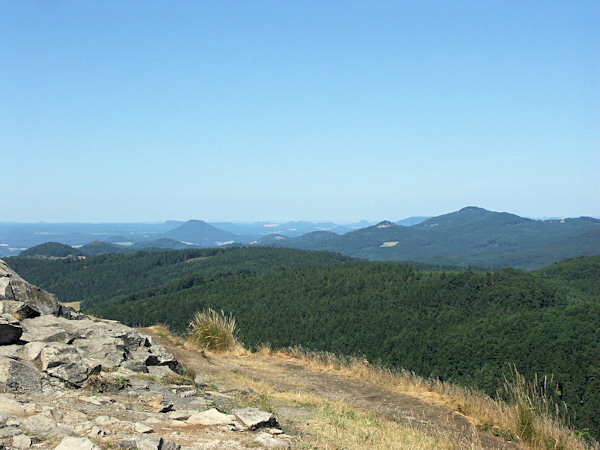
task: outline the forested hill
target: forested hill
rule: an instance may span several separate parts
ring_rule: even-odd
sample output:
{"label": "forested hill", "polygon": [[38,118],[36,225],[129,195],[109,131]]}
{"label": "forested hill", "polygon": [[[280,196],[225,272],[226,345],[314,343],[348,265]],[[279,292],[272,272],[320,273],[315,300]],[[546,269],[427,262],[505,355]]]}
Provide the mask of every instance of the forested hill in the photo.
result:
{"label": "forested hill", "polygon": [[328,252],[310,252],[292,249],[257,248],[226,248],[148,251],[141,251],[125,254],[103,254],[82,259],[64,259],[60,260],[34,259],[26,257],[12,257],[4,259],[11,267],[29,281],[55,294],[64,302],[84,300],[86,305],[108,300],[113,297],[164,284],[189,274],[200,274],[204,276],[211,276],[218,273],[231,273],[244,270],[258,274],[283,268],[304,265],[326,265],[350,262],[352,258]]}
{"label": "forested hill", "polygon": [[[575,296],[572,284],[566,283],[572,260],[550,269],[558,276],[553,277],[544,272],[534,274],[512,269],[484,273],[420,271],[399,263],[349,263],[325,266],[294,267],[259,274],[247,271],[209,276],[193,275],[162,286],[120,297],[92,308],[90,312],[136,325],[167,323],[176,330],[184,331],[194,311],[208,307],[231,313],[237,318],[241,338],[248,346],[268,342],[277,347],[301,344],[311,349],[332,351],[344,354],[363,354],[371,361],[415,371],[420,374],[480,388],[491,394],[496,392],[503,373],[512,363],[529,378],[553,374],[561,387],[556,399],[567,403],[578,427],[592,429],[597,437],[600,433],[600,302],[594,293],[578,288]],[[598,258],[582,258],[576,262],[580,267],[591,266],[592,278]]]}
{"label": "forested hill", "polygon": [[314,250],[328,250],[352,256],[374,260],[397,261],[407,260],[439,264],[473,265],[491,267],[514,267],[526,269],[535,269],[566,258],[592,255],[600,253],[600,220],[587,217],[572,219],[538,221],[507,213],[490,211],[475,207],[467,207],[458,211],[429,219],[410,227],[401,226],[388,221],[341,235],[330,233],[313,233],[291,238],[265,238],[258,244],[273,246]]}

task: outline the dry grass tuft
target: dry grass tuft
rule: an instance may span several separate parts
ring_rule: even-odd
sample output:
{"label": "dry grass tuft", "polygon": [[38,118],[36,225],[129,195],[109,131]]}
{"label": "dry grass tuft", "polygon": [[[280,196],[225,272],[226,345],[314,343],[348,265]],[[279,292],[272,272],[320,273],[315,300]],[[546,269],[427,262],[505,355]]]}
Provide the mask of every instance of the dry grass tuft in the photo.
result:
{"label": "dry grass tuft", "polygon": [[227,316],[223,311],[217,312],[209,308],[201,312],[197,312],[189,325],[188,340],[197,347],[202,349],[220,352],[231,350],[240,345],[235,336],[236,320],[231,316]]}

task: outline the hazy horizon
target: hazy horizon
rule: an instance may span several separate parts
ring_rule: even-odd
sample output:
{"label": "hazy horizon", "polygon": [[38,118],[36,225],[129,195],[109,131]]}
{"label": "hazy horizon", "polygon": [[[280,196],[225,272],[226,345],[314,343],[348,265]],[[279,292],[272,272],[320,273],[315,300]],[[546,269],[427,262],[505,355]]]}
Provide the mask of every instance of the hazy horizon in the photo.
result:
{"label": "hazy horizon", "polygon": [[3,100],[0,104],[0,143],[3,165],[3,222],[155,223],[171,218],[248,222],[298,220],[347,222],[389,220],[448,213],[469,205],[531,217],[600,217],[600,3],[588,1],[541,3],[514,2],[322,2],[318,3],[220,2],[167,3],[151,1],[113,2],[27,1],[0,3]]}
{"label": "hazy horizon", "polygon": [[[0,220],[1,224],[110,224],[160,224],[170,222],[185,222],[195,220],[203,221],[210,224],[224,223],[245,224],[254,224],[259,223],[272,224],[276,226],[280,224],[293,222],[324,223],[334,223],[340,225],[344,225],[357,224],[362,222],[369,223],[374,223],[387,220],[394,221],[399,221],[419,217],[434,217],[454,212],[459,210],[441,212],[438,214],[420,214],[408,216],[396,217],[387,216],[376,218],[365,218],[356,220],[340,219],[319,219],[309,220],[301,218],[268,219],[263,219],[250,221],[246,220],[235,220],[209,219],[197,217],[176,219],[170,218],[151,220],[129,221],[118,220],[116,221],[80,221],[76,220],[58,221],[39,220],[31,221],[20,221]],[[555,220],[572,218],[589,217],[600,219],[600,216],[587,215],[585,214],[574,216],[543,216],[539,217],[517,214],[511,211],[496,211],[483,208],[493,212],[504,212],[518,215],[522,217],[534,220]]]}

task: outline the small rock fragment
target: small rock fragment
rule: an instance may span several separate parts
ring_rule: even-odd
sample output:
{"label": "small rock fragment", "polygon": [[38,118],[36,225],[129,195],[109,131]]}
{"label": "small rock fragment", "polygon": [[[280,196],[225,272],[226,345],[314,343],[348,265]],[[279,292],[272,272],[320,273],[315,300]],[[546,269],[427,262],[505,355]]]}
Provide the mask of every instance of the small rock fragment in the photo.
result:
{"label": "small rock fragment", "polygon": [[56,450],[100,450],[100,447],[96,446],[89,438],[81,437],[68,436],[63,439],[55,449]]}
{"label": "small rock fragment", "polygon": [[21,434],[20,435],[14,436],[12,440],[12,446],[17,449],[23,449],[31,447],[32,443],[31,438],[25,435]]}
{"label": "small rock fragment", "polygon": [[197,386],[202,387],[207,387],[208,385],[203,378],[197,375],[194,378],[194,382]]}
{"label": "small rock fragment", "polygon": [[138,423],[140,422],[134,424],[134,428],[137,433],[144,434],[149,434],[154,432],[154,430],[150,427],[142,423]]}
{"label": "small rock fragment", "polygon": [[272,437],[269,433],[261,433],[253,440],[267,448],[290,448],[289,444],[282,440],[277,438]]}
{"label": "small rock fragment", "polygon": [[196,396],[198,395],[197,391],[193,390],[189,390],[181,393],[180,392],[180,397],[182,398],[186,398]]}
{"label": "small rock fragment", "polygon": [[93,426],[88,434],[89,437],[103,437],[107,435],[106,431],[105,431],[97,426]]}
{"label": "small rock fragment", "polygon": [[135,439],[136,448],[140,450],[179,450],[180,446],[170,441],[166,440],[159,436],[137,435]]}
{"label": "small rock fragment", "polygon": [[184,421],[190,418],[190,416],[199,412],[200,411],[194,410],[176,410],[167,413],[167,417],[172,420],[179,420]]}
{"label": "small rock fragment", "polygon": [[194,414],[187,419],[187,424],[198,424],[208,426],[228,425],[232,425],[235,421],[235,417],[231,415],[224,414],[220,412],[214,408]]}

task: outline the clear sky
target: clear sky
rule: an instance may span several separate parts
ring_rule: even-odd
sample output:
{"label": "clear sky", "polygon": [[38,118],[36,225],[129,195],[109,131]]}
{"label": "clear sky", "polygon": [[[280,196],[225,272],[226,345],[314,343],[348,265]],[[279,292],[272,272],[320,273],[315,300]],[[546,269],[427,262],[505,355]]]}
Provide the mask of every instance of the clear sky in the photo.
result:
{"label": "clear sky", "polygon": [[528,216],[600,216],[600,1],[358,1],[31,1],[0,1],[0,101],[1,221],[160,221],[168,219],[239,220],[395,220],[414,215],[437,215],[471,205]]}

